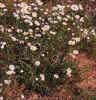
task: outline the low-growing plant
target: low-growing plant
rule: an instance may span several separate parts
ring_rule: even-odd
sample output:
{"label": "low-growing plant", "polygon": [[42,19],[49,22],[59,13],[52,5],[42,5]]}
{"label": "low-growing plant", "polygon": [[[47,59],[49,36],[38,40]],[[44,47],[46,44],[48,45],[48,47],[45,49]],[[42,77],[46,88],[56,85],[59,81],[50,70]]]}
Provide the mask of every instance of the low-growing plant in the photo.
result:
{"label": "low-growing plant", "polygon": [[[89,23],[84,13],[84,9],[81,4],[67,4],[63,5],[59,4],[59,3],[52,7],[50,11],[49,10],[49,9],[44,7],[43,3],[39,0],[35,0],[35,1],[28,4],[27,3],[22,1],[20,2],[14,2],[13,7],[13,9],[8,6],[8,3],[5,4],[1,3],[0,6],[0,52],[3,56],[0,56],[0,76],[2,79],[0,82],[6,84],[10,84],[13,78],[19,81],[20,84],[25,84],[27,89],[35,90],[37,92],[44,93],[42,94],[47,94],[51,92],[52,90],[50,89],[56,90],[61,85],[59,84],[64,84],[70,77],[75,78],[74,74],[71,73],[74,72],[75,68],[73,66],[75,65],[74,62],[70,61],[67,57],[68,54],[74,52],[73,56],[75,57],[79,53],[79,49],[80,49],[86,45],[87,43],[93,39],[95,35],[95,31],[90,22]],[[2,68],[2,66],[3,65],[6,67]]]}

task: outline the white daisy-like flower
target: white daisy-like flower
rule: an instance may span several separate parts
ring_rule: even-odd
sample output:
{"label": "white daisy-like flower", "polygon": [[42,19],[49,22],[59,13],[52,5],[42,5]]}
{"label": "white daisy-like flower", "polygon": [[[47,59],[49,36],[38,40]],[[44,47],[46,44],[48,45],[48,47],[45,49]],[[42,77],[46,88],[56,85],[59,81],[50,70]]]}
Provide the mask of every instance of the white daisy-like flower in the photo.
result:
{"label": "white daisy-like flower", "polygon": [[10,85],[11,81],[12,80],[4,80],[4,83],[8,85]]}
{"label": "white daisy-like flower", "polygon": [[39,80],[36,76],[35,80],[38,81]]}
{"label": "white daisy-like flower", "polygon": [[30,48],[32,51],[36,51],[37,49],[37,47],[33,45],[31,45]]}
{"label": "white daisy-like flower", "polygon": [[22,93],[21,98],[24,99],[24,95]]}
{"label": "white daisy-like flower", "polygon": [[43,1],[42,3],[41,0],[36,0],[36,2],[39,6],[43,5]]}
{"label": "white daisy-like flower", "polygon": [[12,75],[16,73],[12,70],[10,70],[5,73],[8,75]]}
{"label": "white daisy-like flower", "polygon": [[36,12],[32,12],[32,17],[37,17],[37,13]]}
{"label": "white daisy-like flower", "polygon": [[10,28],[6,31],[11,32],[12,32],[12,28],[11,30]]}
{"label": "white daisy-like flower", "polygon": [[61,23],[66,26],[68,24],[65,22]]}
{"label": "white daisy-like flower", "polygon": [[74,11],[78,11],[79,10],[79,6],[77,4],[73,4],[72,6],[71,4],[71,9]]}
{"label": "white daisy-like flower", "polygon": [[35,61],[35,66],[40,66],[40,61]]}
{"label": "white daisy-like flower", "polygon": [[78,19],[81,17],[79,15],[75,15],[75,18]]}
{"label": "white daisy-like flower", "polygon": [[73,76],[71,74],[72,71],[71,68],[68,68],[67,71],[67,73],[66,73],[68,76],[69,77]]}
{"label": "white daisy-like flower", "polygon": [[4,100],[3,96],[0,96],[0,100]]}
{"label": "white daisy-like flower", "polygon": [[68,45],[73,45],[71,46],[75,45],[75,41],[70,41],[72,40],[68,41]]}
{"label": "white daisy-like flower", "polygon": [[83,8],[81,4],[79,4],[80,11],[81,10],[83,10]]}
{"label": "white daisy-like flower", "polygon": [[6,6],[2,3],[0,3],[0,8],[5,8]]}
{"label": "white daisy-like flower", "polygon": [[17,41],[17,39],[16,38],[12,36],[11,38],[13,41]]}
{"label": "white daisy-like flower", "polygon": [[34,7],[34,10],[38,10],[38,7]]}
{"label": "white daisy-like flower", "polygon": [[40,74],[40,77],[42,81],[45,81],[45,75],[44,74]]}
{"label": "white daisy-like flower", "polygon": [[25,71],[22,69],[21,68],[20,73],[23,73]]}
{"label": "white daisy-like flower", "polygon": [[50,34],[55,35],[56,35],[56,32],[50,31]]}
{"label": "white daisy-like flower", "polygon": [[28,41],[27,46],[31,47],[31,42],[29,42]]}
{"label": "white daisy-like flower", "polygon": [[36,37],[41,37],[41,34],[35,34]]}
{"label": "white daisy-like flower", "polygon": [[45,25],[41,28],[44,32],[49,30],[50,28],[50,26],[49,25]]}
{"label": "white daisy-like flower", "polygon": [[18,19],[21,17],[17,14],[18,13],[13,12],[13,16]]}
{"label": "white daisy-like flower", "polygon": [[62,19],[62,17],[61,16],[57,16],[57,18],[60,22]]}
{"label": "white daisy-like flower", "polygon": [[81,17],[80,20],[80,22],[84,22],[84,17]]}
{"label": "white daisy-like flower", "polygon": [[64,21],[68,21],[68,18],[64,17],[63,19]]}
{"label": "white daisy-like flower", "polygon": [[23,32],[24,37],[25,36],[29,34],[28,32]]}
{"label": "white daisy-like flower", "polygon": [[21,11],[21,13],[26,14],[30,14],[29,10],[22,8]]}
{"label": "white daisy-like flower", "polygon": [[28,24],[31,26],[33,26],[33,23],[31,22]]}
{"label": "white daisy-like flower", "polygon": [[73,54],[75,55],[78,55],[79,53],[79,51],[77,50],[73,50]]}
{"label": "white daisy-like flower", "polygon": [[80,42],[80,37],[73,37],[72,39],[76,41],[76,42]]}
{"label": "white daisy-like flower", "polygon": [[16,70],[15,69],[15,65],[9,65],[9,69],[12,71]]}
{"label": "white daisy-like flower", "polygon": [[58,74],[54,74],[54,78],[58,79],[59,77],[59,75]]}
{"label": "white daisy-like flower", "polygon": [[3,45],[2,44],[1,49],[4,49],[5,46]]}
{"label": "white daisy-like flower", "polygon": [[40,25],[39,21],[35,21],[35,23],[34,21],[35,25],[40,26]]}
{"label": "white daisy-like flower", "polygon": [[55,7],[52,7],[53,12],[54,11],[58,10],[58,7],[54,6]]}
{"label": "white daisy-like flower", "polygon": [[6,44],[6,42],[1,42],[2,46],[1,44],[1,49],[5,49],[4,48]]}

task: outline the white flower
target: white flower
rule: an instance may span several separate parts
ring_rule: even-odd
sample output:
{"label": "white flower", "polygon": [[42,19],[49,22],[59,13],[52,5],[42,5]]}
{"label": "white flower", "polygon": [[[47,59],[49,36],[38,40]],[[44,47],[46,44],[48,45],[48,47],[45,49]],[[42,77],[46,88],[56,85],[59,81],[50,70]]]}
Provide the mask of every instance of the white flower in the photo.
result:
{"label": "white flower", "polygon": [[79,15],[75,15],[75,18],[78,19],[81,17]]}
{"label": "white flower", "polygon": [[36,0],[36,2],[39,6],[43,5],[43,2],[39,1],[41,0]]}
{"label": "white flower", "polygon": [[9,69],[12,71],[14,71],[15,67],[14,65],[9,65]]}
{"label": "white flower", "polygon": [[23,21],[26,23],[30,23],[30,20],[26,19]]}
{"label": "white flower", "polygon": [[69,69],[68,67],[67,72],[66,74],[70,77],[71,77],[71,73],[72,71],[70,67]]}
{"label": "white flower", "polygon": [[16,32],[18,33],[22,32],[22,29],[17,29]]}
{"label": "white flower", "polygon": [[40,66],[40,61],[35,61],[35,66]]}
{"label": "white flower", "polygon": [[43,82],[45,79],[45,75],[44,74],[40,74],[40,77]]}
{"label": "white flower", "polygon": [[28,24],[31,26],[33,26],[33,23],[31,22]]}
{"label": "white flower", "polygon": [[28,32],[24,32],[23,35],[25,36],[29,34]]}
{"label": "white flower", "polygon": [[65,21],[69,21],[67,20],[69,19],[64,17],[63,20]]}
{"label": "white flower", "polygon": [[9,29],[6,31],[11,32],[12,32],[12,29]]}
{"label": "white flower", "polygon": [[33,30],[31,29],[29,29],[28,32],[33,32]]}
{"label": "white flower", "polygon": [[4,12],[9,11],[7,9],[3,9]]}
{"label": "white flower", "polygon": [[25,71],[22,69],[21,68],[20,73],[23,73]]}
{"label": "white flower", "polygon": [[75,55],[78,55],[79,53],[79,51],[77,50],[73,50],[73,54]]}
{"label": "white flower", "polygon": [[74,23],[73,21],[73,25],[76,25],[75,21]]}
{"label": "white flower", "polygon": [[62,17],[61,16],[57,16],[57,18],[60,22],[62,19]]}
{"label": "white flower", "polygon": [[35,80],[38,81],[38,78],[36,76]]}
{"label": "white flower", "polygon": [[1,44],[1,49],[5,49],[4,48],[6,44],[6,42],[1,42],[2,46]]}
{"label": "white flower", "polygon": [[36,12],[32,12],[32,17],[37,17],[37,13]]}
{"label": "white flower", "polygon": [[21,11],[23,14],[30,14],[29,10],[25,9],[22,8]]}
{"label": "white flower", "polygon": [[37,21],[33,22],[36,24],[34,25],[40,26],[40,23]]}
{"label": "white flower", "polygon": [[47,13],[49,12],[44,12],[45,15],[49,14]]}
{"label": "white flower", "polygon": [[66,26],[68,24],[65,22],[61,23]]}
{"label": "white flower", "polygon": [[54,11],[58,10],[58,7],[55,7],[55,6],[51,9]]}
{"label": "white flower", "polygon": [[7,7],[2,3],[0,3],[0,8],[2,8]]}
{"label": "white flower", "polygon": [[54,74],[54,78],[57,78],[55,79],[59,78],[59,75],[58,74]]}
{"label": "white flower", "polygon": [[50,31],[50,34],[55,35],[56,35],[56,32]]}
{"label": "white flower", "polygon": [[18,42],[21,44],[24,44],[24,41],[22,40]]}
{"label": "white flower", "polygon": [[0,100],[4,100],[3,96],[0,96]]}
{"label": "white flower", "polygon": [[76,42],[80,42],[80,37],[75,37],[71,39],[75,40]]}
{"label": "white flower", "polygon": [[66,15],[67,18],[71,19],[71,16],[70,15]]}
{"label": "white flower", "polygon": [[4,27],[0,27],[0,31],[3,32],[4,32]]}
{"label": "white flower", "polygon": [[41,37],[41,34],[35,34],[36,37]]}
{"label": "white flower", "polygon": [[10,70],[6,72],[7,75],[11,75],[16,73],[12,70]]}
{"label": "white flower", "polygon": [[17,39],[16,38],[12,36],[11,38],[13,41],[17,41]]}
{"label": "white flower", "polygon": [[27,6],[29,5],[25,2],[20,2],[22,3],[17,5],[24,9],[27,9],[31,6]]}
{"label": "white flower", "polygon": [[44,57],[45,55],[46,54],[42,53],[41,56]]}
{"label": "white flower", "polygon": [[2,44],[1,49],[4,49],[4,45],[3,46]]}
{"label": "white flower", "polygon": [[11,81],[12,80],[4,80],[4,83],[8,85],[10,85]]}
{"label": "white flower", "polygon": [[13,16],[17,18],[18,20],[20,18],[18,14],[14,12],[13,11]]}
{"label": "white flower", "polygon": [[53,22],[54,24],[58,23],[58,21],[54,20]]}
{"label": "white flower", "polygon": [[84,22],[84,18],[82,16],[80,19],[80,22]]}
{"label": "white flower", "polygon": [[21,98],[24,99],[24,95],[22,93]]}
{"label": "white flower", "polygon": [[49,30],[50,28],[50,26],[48,25],[43,25],[45,26],[41,28],[44,32]]}
{"label": "white flower", "polygon": [[78,11],[79,9],[78,5],[74,4],[72,6],[71,4],[71,9],[74,11]]}
{"label": "white flower", "polygon": [[83,8],[81,4],[79,4],[80,11],[81,10],[83,10]]}
{"label": "white flower", "polygon": [[37,49],[37,47],[33,45],[31,45],[30,48],[32,51],[36,51]]}
{"label": "white flower", "polygon": [[29,42],[28,41],[27,46],[31,47],[31,42]]}
{"label": "white flower", "polygon": [[38,7],[34,7],[34,10],[38,10]]}
{"label": "white flower", "polygon": [[25,39],[26,40],[28,40],[30,38],[26,36]]}
{"label": "white flower", "polygon": [[68,45],[73,45],[71,46],[75,45],[75,41],[70,41],[72,40],[68,41]]}
{"label": "white flower", "polygon": [[6,45],[6,42],[2,42],[2,45]]}
{"label": "white flower", "polygon": [[69,30],[71,30],[71,28],[66,29]]}

